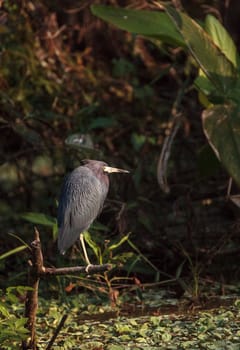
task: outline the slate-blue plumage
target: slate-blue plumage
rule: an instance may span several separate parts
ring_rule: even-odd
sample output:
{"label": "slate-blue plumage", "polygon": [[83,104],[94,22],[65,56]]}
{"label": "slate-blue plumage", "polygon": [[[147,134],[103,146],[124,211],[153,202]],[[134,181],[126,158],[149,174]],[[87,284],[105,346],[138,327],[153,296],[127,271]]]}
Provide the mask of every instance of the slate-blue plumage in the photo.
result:
{"label": "slate-blue plumage", "polygon": [[120,169],[109,167],[105,162],[93,160],[87,160],[85,165],[77,168],[65,178],[61,191],[58,210],[58,248],[60,253],[64,254],[68,248],[72,246],[79,237],[80,233],[86,231],[101,211],[109,189],[109,179],[107,173],[118,172],[123,172],[127,173],[128,171]]}

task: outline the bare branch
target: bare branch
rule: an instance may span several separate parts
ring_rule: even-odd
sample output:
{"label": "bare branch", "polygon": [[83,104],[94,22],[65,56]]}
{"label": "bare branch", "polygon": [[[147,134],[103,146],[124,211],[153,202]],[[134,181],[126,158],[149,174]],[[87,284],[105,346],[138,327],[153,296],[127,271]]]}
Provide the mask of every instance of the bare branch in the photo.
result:
{"label": "bare branch", "polygon": [[71,267],[57,268],[48,268],[44,267],[44,271],[41,272],[41,277],[45,275],[63,275],[79,273],[83,273],[92,274],[107,271],[111,269],[112,267],[112,265],[108,264],[104,264],[102,265],[98,265],[78,266]]}
{"label": "bare branch", "polygon": [[[36,331],[36,317],[38,306],[38,289],[40,278],[47,277],[51,275],[62,275],[78,273],[91,274],[107,271],[113,267],[110,264],[81,266],[59,268],[51,267],[45,267],[43,263],[43,258],[40,239],[38,230],[35,227],[35,240],[31,244],[31,253],[32,255],[29,261],[28,284],[31,288],[27,293],[25,307],[25,316],[27,319],[26,327],[29,331],[30,335],[27,341],[23,341],[22,345],[22,349],[25,350],[31,349],[32,350],[37,350]],[[47,349],[51,348],[58,334],[63,326],[66,319],[66,314],[62,319],[53,336],[49,344]]]}

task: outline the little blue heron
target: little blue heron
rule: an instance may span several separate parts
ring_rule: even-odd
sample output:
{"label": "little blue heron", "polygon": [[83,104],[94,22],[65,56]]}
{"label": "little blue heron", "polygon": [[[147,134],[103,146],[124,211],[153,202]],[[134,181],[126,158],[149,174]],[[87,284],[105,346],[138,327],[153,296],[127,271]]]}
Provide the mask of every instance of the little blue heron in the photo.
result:
{"label": "little blue heron", "polygon": [[84,242],[83,232],[87,230],[101,211],[109,189],[109,173],[129,173],[129,171],[108,166],[105,162],[94,160],[86,160],[84,165],[79,167],[74,170],[66,177],[61,190],[58,211],[58,248],[61,254],[65,254],[66,250],[73,245],[80,235],[80,239],[87,264],[90,265]]}

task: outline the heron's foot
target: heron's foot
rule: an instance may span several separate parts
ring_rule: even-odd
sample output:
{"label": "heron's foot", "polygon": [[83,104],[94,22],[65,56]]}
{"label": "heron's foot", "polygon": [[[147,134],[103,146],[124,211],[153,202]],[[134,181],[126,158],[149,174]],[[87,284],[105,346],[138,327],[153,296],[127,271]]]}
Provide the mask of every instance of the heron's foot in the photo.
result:
{"label": "heron's foot", "polygon": [[90,263],[86,266],[85,270],[87,274],[88,272],[89,274],[89,268],[90,268],[94,265]]}

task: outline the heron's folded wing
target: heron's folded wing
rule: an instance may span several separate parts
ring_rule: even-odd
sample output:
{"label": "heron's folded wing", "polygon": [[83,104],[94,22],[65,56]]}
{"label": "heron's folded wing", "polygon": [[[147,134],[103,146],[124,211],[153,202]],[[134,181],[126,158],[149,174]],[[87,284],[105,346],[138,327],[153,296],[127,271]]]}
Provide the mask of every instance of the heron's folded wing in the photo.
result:
{"label": "heron's folded wing", "polygon": [[107,194],[107,186],[104,192],[104,186],[92,172],[91,170],[85,167],[79,167],[72,172],[66,179],[63,185],[59,203],[58,216],[58,224],[59,228],[58,241],[58,247],[61,253],[64,253],[79,237],[80,233],[88,229],[91,224],[98,214],[102,207]]}

